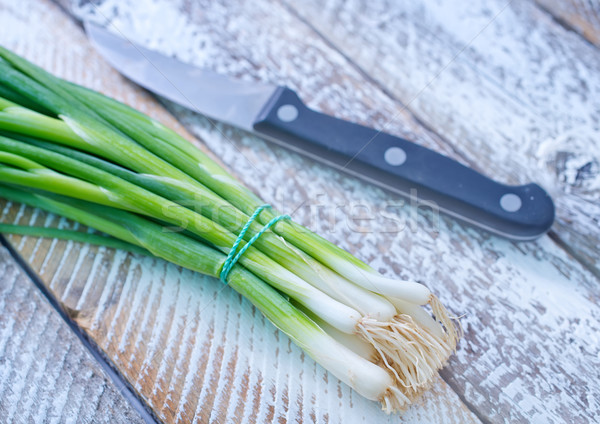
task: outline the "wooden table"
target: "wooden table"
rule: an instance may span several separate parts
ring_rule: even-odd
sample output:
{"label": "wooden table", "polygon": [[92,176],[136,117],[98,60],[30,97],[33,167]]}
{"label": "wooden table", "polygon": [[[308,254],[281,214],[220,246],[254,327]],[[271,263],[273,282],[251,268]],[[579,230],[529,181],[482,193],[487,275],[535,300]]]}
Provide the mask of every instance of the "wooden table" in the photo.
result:
{"label": "wooden table", "polygon": [[[586,423],[600,420],[600,52],[600,10],[596,2],[543,0],[453,2],[338,1],[198,1],[167,7],[159,0],[75,7],[46,0],[0,0],[0,43],[56,74],[123,100],[182,132],[219,158],[231,171],[265,199],[389,275],[424,280],[462,320],[466,336],[431,391],[403,416],[385,416],[376,404],[360,398],[308,358],[234,292],[217,282],[158,260],[69,242],[9,235],[0,256],[0,421],[212,422],[451,423],[491,422]],[[425,210],[418,213],[402,199],[228,126],[217,123],[157,99],[120,77],[90,46],[74,16],[110,17],[128,35],[187,61],[249,79],[290,85],[310,106],[414,140],[508,183],[540,182],[551,192],[557,207],[557,220],[549,234],[532,243],[511,243]],[[2,203],[2,221],[79,228],[71,222],[17,205]],[[365,210],[376,218],[360,220]]]}

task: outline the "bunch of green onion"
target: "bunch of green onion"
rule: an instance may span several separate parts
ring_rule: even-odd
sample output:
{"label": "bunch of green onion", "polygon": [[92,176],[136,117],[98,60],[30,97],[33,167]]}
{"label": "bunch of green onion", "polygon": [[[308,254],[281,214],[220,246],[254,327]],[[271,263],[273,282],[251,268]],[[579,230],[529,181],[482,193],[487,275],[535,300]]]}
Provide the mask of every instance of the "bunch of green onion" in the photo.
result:
{"label": "bunch of green onion", "polygon": [[[263,202],[202,152],[178,134],[145,115],[103,95],[60,79],[0,46],[0,197],[58,214],[103,232],[108,236],[90,235],[55,229],[1,225],[0,231],[82,240],[153,255],[198,272],[220,278],[227,257],[244,225]],[[421,283],[389,279],[340,248],[289,219],[283,219],[253,241],[227,275],[224,281],[254,304],[275,325],[297,343],[313,359],[366,398],[380,401],[387,412],[403,410],[427,389],[456,346],[459,331],[438,299]],[[239,249],[279,213],[264,207],[249,226]],[[422,307],[430,304],[433,316]]]}

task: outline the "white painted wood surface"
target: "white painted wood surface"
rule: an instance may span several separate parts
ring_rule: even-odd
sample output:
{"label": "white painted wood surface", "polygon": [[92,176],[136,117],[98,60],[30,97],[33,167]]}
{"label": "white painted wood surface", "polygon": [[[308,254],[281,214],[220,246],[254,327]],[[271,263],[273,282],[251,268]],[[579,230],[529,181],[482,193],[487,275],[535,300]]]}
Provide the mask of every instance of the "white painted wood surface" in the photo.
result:
{"label": "white painted wood surface", "polygon": [[600,46],[600,3],[595,0],[535,0],[539,5],[554,17],[559,22],[567,27],[579,33],[596,46]]}
{"label": "white painted wood surface", "polygon": [[[593,48],[557,27],[542,13],[537,21],[530,16],[536,9],[507,9],[492,21],[500,6],[486,10],[483,4],[446,6],[441,1],[427,6],[365,2],[282,4],[267,2],[186,3],[183,7],[191,22],[176,14],[151,33],[139,23],[137,8],[124,3],[100,12],[114,21],[129,36],[188,61],[234,75],[293,86],[310,105],[336,115],[405,135],[469,162],[499,179],[515,183],[542,177],[560,207],[556,235],[594,267],[597,263],[597,191],[557,182],[563,172],[538,156],[539,141],[560,136],[559,131],[576,124],[584,134],[582,154],[593,160],[596,103]],[[513,245],[444,219],[437,234],[430,214],[418,217],[414,232],[382,233],[391,223],[383,215],[365,225],[367,233],[359,234],[346,224],[355,211],[338,211],[337,228],[331,228],[325,208],[318,223],[304,206],[294,216],[389,273],[427,280],[456,311],[466,312],[467,339],[444,375],[478,414],[491,421],[584,422],[599,415],[598,386],[589,384],[590,376],[598,377],[598,280],[547,236],[535,243]],[[213,124],[176,107],[171,109],[248,183],[269,202],[287,201],[287,208],[326,200],[328,205],[361,204],[376,212],[399,199],[230,128]],[[490,20],[494,30],[478,52],[495,66],[481,71],[472,53],[454,58],[471,32],[475,36]],[[588,81],[590,94],[558,111],[560,100],[569,99],[568,77],[551,79],[546,67],[558,67],[577,81]],[[314,32],[313,26],[355,63],[349,62]],[[179,45],[179,33],[194,33],[198,39],[189,44]],[[572,49],[589,53],[572,70],[567,61],[578,60]],[[431,25],[430,16],[447,17],[449,27]],[[411,209],[399,206],[393,210],[405,223]],[[532,55],[538,47],[549,61],[538,64]],[[538,75],[541,82],[521,88],[518,83]],[[163,9],[153,1],[154,7],[145,7],[145,17]],[[510,64],[501,69],[502,61],[496,57],[506,50]],[[567,43],[557,56],[546,37],[555,44]],[[497,67],[506,80],[495,81],[492,74]],[[530,27],[536,36],[531,42],[525,35]],[[184,28],[168,33],[174,21]],[[311,25],[297,22],[296,13]],[[425,91],[418,91],[439,74]],[[402,108],[418,94],[408,109]],[[519,100],[521,90],[528,98]]]}
{"label": "white painted wood surface", "polygon": [[63,320],[50,305],[4,247],[0,245],[0,422],[7,423],[44,422],[51,423],[67,422],[76,423],[139,423],[143,422],[137,413],[122,395]]}
{"label": "white painted wood surface", "polygon": [[[478,422],[447,384],[440,379],[420,403],[402,416],[386,416],[375,403],[363,399],[320,368],[235,293],[222,287],[218,281],[185,271],[161,261],[78,244],[16,237],[10,237],[11,242],[103,351],[162,421],[169,422],[334,422],[407,422],[424,423],[439,422],[458,423]],[[145,93],[124,81],[102,61],[89,45],[80,29],[53,4],[43,1],[3,1],[0,12],[1,43],[59,75],[101,90],[130,103],[170,125],[176,126],[176,122]],[[14,205],[6,205],[0,218],[5,222],[71,226],[68,222]],[[19,13],[24,7],[28,14]]]}
{"label": "white painted wood surface", "polygon": [[[250,187],[306,224],[389,274],[425,280],[456,313],[464,314],[466,337],[443,375],[457,394],[441,381],[420,405],[401,418],[408,422],[465,422],[476,419],[459,402],[459,395],[484,422],[591,422],[600,417],[599,279],[564,250],[564,245],[593,267],[598,267],[597,189],[594,178],[568,180],[570,169],[555,169],[558,150],[580,143],[570,167],[589,157],[597,126],[597,50],[564,30],[532,6],[519,3],[503,10],[500,2],[446,5],[442,2],[392,4],[368,2],[282,4],[274,0],[254,2],[183,2],[180,10],[163,2],[121,2],[113,7],[77,10],[112,18],[128,36],[183,59],[233,75],[293,86],[312,107],[408,137],[485,170],[488,175],[515,183],[542,176],[560,206],[555,234],[561,245],[546,236],[534,243],[513,244],[427,213],[417,215],[398,198],[229,127],[219,125],[169,104],[170,109]],[[204,303],[221,290],[217,283],[158,262],[101,249],[17,238],[12,240],[67,306],[79,312],[79,319],[161,418],[169,422],[195,417],[202,422],[244,417],[259,422],[269,419],[341,422],[380,420],[375,406],[352,395],[311,363],[232,292],[223,291],[203,311]],[[108,93],[173,123],[141,90],[125,83],[94,54],[77,28],[48,3],[28,1],[30,16],[19,13],[21,3],[2,2],[11,6],[12,19],[46,23],[23,30],[13,24],[10,39],[17,51],[59,75]],[[377,217],[356,224],[357,205],[364,205]],[[485,30],[456,58],[457,53],[489,22]],[[16,219],[17,210],[12,208],[3,219]],[[572,140],[560,135],[582,133]],[[50,35],[41,28],[57,28]],[[141,23],[154,18],[152,27]]]}

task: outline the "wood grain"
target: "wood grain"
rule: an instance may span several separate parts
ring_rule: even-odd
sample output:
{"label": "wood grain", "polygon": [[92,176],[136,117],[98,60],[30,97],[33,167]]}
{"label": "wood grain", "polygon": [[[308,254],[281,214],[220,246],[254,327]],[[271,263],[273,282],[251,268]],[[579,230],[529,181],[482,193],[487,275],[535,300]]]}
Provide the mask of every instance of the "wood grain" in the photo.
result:
{"label": "wood grain", "polygon": [[[147,4],[141,17],[136,4],[107,2],[106,8],[84,12],[109,17],[132,37],[188,61],[234,75],[292,86],[312,107],[414,139],[473,164],[495,178],[516,183],[541,177],[556,198],[560,213],[555,234],[590,265],[597,266],[598,208],[591,193],[560,179],[560,169],[546,167],[546,157],[538,153],[539,140],[554,139],[577,124],[586,143],[592,143],[597,109],[595,58],[590,56],[595,50],[551,21],[546,14],[531,16],[538,9],[502,9],[500,2],[488,10],[479,2],[459,7],[439,2],[421,6],[406,2],[397,6],[382,2],[303,2],[302,7],[283,6],[277,1],[241,2],[185,2],[181,5],[191,22],[155,1]],[[590,422],[600,417],[599,371],[599,279],[547,236],[534,243],[512,244],[427,212],[418,215],[400,199],[239,131],[170,105],[170,109],[247,183],[267,201],[291,212],[299,220],[391,275],[426,280],[457,313],[465,313],[466,339],[443,375],[484,420],[495,422]],[[480,36],[458,56],[467,41],[489,23],[493,36]],[[429,25],[430,15],[452,17],[447,24]],[[181,34],[196,34],[193,43],[181,43]],[[151,33],[142,22],[159,22]],[[553,69],[570,77],[551,78]],[[506,66],[496,55],[505,50]],[[311,25],[297,21],[296,14]],[[410,113],[402,105],[410,103]]]}
{"label": "wood grain", "polygon": [[122,395],[64,321],[41,294],[39,290],[26,275],[4,247],[0,247],[0,414],[2,422],[23,423],[27,422],[120,423],[143,423],[142,419]]}
{"label": "wood grain", "polygon": [[541,7],[550,13],[560,22],[564,25],[576,31],[596,46],[600,46],[600,4],[594,0],[535,0]]}
{"label": "wood grain", "polygon": [[[477,421],[447,384],[439,379],[420,405],[413,407],[402,418],[384,415],[377,405],[358,396],[318,366],[260,315],[250,304],[212,278],[206,278],[156,259],[138,257],[121,252],[59,241],[13,236],[10,241],[73,316],[162,420],[166,422],[361,422],[468,423]],[[0,33],[0,42],[54,73],[110,94],[148,112],[168,125],[175,125],[176,121],[144,92],[126,82],[105,64],[89,45],[80,29],[54,5],[46,1],[4,1],[0,5],[0,27],[7,30]],[[1,221],[73,227],[71,223],[51,215],[9,204],[3,205]]]}

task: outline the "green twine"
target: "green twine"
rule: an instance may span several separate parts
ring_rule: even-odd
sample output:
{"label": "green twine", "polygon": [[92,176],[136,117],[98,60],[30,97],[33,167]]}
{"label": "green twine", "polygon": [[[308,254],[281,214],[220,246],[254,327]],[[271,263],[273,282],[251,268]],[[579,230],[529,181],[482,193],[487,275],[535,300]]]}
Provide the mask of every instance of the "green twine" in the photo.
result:
{"label": "green twine", "polygon": [[290,215],[281,215],[272,219],[257,233],[236,253],[237,250],[247,231],[252,223],[265,208],[269,208],[272,206],[265,204],[258,207],[250,217],[244,226],[233,244],[223,265],[219,277],[223,283],[227,284],[227,276],[239,259],[245,252],[261,235],[278,222],[284,219],[290,219]]}

